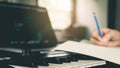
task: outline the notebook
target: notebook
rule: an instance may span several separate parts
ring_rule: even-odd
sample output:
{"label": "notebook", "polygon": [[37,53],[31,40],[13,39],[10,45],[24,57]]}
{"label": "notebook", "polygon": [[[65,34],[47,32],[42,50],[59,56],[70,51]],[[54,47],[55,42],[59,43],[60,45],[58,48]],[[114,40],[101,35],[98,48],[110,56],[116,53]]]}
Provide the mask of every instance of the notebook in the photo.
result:
{"label": "notebook", "polygon": [[60,45],[53,50],[62,50],[72,52],[83,54],[95,57],[105,60],[115,63],[119,65],[120,65],[120,47],[104,47],[99,45],[95,45],[88,43],[81,42],[71,41],[66,41],[66,42]]}

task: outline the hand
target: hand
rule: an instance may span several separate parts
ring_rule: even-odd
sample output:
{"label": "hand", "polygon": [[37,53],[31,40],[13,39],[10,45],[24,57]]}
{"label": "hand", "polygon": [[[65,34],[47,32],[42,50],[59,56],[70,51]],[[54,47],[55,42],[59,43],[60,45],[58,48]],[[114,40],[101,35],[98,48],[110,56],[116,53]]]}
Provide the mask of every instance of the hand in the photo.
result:
{"label": "hand", "polygon": [[96,29],[92,34],[92,35],[90,39],[92,43],[104,46],[110,46],[111,47],[120,46],[120,32],[119,31],[106,28],[102,28],[101,31],[103,33],[103,37],[102,38],[98,35],[98,31]]}

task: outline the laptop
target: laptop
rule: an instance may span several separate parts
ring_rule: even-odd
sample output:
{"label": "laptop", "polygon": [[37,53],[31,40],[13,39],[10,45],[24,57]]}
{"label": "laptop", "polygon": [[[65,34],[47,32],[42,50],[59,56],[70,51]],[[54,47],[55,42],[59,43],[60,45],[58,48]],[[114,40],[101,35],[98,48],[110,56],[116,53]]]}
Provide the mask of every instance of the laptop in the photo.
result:
{"label": "laptop", "polygon": [[25,49],[38,50],[42,50],[40,49],[44,50],[46,49],[48,50],[56,46],[57,42],[58,44],[56,37],[54,33],[54,30],[52,29],[50,21],[49,16],[46,9],[42,7],[39,7],[27,5],[18,4],[8,3],[0,2],[0,23],[1,21],[0,28],[0,49],[12,51],[21,52],[21,49]]}

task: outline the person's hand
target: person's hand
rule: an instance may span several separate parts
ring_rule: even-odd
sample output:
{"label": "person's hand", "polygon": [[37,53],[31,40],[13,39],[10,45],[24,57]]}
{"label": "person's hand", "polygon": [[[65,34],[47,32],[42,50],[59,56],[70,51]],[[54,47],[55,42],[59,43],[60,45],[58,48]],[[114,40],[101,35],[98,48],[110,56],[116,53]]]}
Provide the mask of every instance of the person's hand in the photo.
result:
{"label": "person's hand", "polygon": [[116,46],[120,46],[120,32],[119,31],[106,28],[102,28],[101,31],[103,33],[103,37],[102,38],[98,35],[98,31],[96,29],[92,34],[92,35],[90,39],[91,42],[98,45],[107,46],[115,47]]}

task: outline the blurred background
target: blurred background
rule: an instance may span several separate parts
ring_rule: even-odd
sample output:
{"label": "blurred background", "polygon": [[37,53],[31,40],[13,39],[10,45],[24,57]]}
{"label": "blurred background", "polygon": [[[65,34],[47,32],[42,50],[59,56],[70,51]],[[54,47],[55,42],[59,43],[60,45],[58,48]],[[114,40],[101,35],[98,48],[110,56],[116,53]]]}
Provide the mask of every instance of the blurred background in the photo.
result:
{"label": "blurred background", "polygon": [[45,7],[47,10],[50,18],[51,24],[52,26],[58,41],[61,42],[65,42],[63,41],[70,40],[79,41],[83,39],[89,39],[92,31],[97,28],[96,27],[95,22],[93,18],[93,12],[95,12],[98,19],[99,23],[102,28],[109,28],[113,29],[120,30],[120,0],[0,0],[1,1],[16,3],[32,5],[41,7]]}

